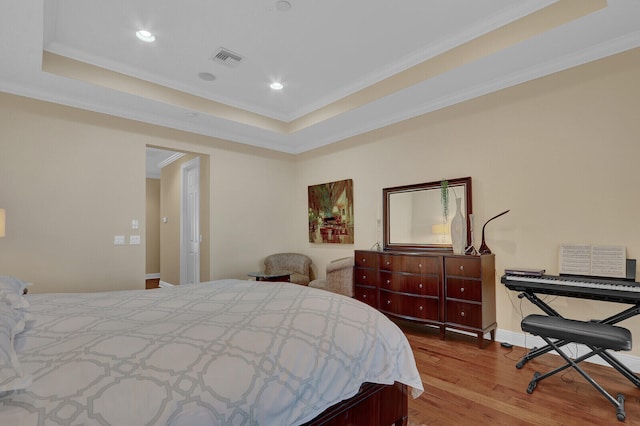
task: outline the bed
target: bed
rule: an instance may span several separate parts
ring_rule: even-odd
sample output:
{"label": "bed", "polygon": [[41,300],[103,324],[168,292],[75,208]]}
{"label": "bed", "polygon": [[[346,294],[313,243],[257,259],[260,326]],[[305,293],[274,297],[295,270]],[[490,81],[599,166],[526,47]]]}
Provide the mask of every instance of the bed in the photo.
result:
{"label": "bed", "polygon": [[[407,424],[407,395],[417,396],[424,390],[408,340],[397,326],[375,310],[351,298],[294,284],[231,280],[224,280],[162,289],[69,294],[33,294],[0,301],[0,345],[5,347],[0,360],[0,425],[56,425],[61,424],[132,425],[155,424],[182,425],[284,425],[317,424]],[[16,353],[7,349],[7,336]],[[4,289],[4,299],[12,292]],[[20,295],[20,284],[14,290]]]}

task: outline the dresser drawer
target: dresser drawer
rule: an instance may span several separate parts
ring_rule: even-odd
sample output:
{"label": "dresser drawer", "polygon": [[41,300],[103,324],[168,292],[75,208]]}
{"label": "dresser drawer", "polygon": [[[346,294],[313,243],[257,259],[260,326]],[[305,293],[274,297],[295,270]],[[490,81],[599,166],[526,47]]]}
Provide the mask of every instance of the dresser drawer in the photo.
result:
{"label": "dresser drawer", "polygon": [[378,281],[378,274],[377,270],[373,269],[368,269],[355,267],[354,272],[354,284],[359,285],[376,286]]}
{"label": "dresser drawer", "polygon": [[373,307],[388,316],[439,327],[442,339],[449,330],[459,330],[476,334],[479,348],[484,347],[484,337],[489,331],[494,341],[496,326],[495,267],[495,255],[468,256],[449,253],[426,252],[355,250],[355,265],[353,270],[354,298]]}
{"label": "dresser drawer", "polygon": [[356,267],[371,268],[377,268],[378,253],[372,252],[356,251],[354,260]]}
{"label": "dresser drawer", "polygon": [[478,304],[453,301],[447,301],[446,306],[446,322],[456,324],[477,328],[482,328],[482,305]]}
{"label": "dresser drawer", "polygon": [[440,257],[436,256],[428,257],[424,257],[409,255],[404,256],[400,255],[383,255],[380,256],[380,269],[390,271],[400,271],[408,273],[423,274],[438,274],[439,268],[438,269]]}
{"label": "dresser drawer", "polygon": [[376,288],[360,286],[356,285],[354,288],[354,298],[373,307],[377,309],[378,308],[377,297],[378,292]]}
{"label": "dresser drawer", "polygon": [[380,293],[379,310],[388,313],[410,318],[426,320],[438,321],[438,298],[433,298],[396,294],[381,289]]}
{"label": "dresser drawer", "polygon": [[380,276],[379,287],[397,292],[412,293],[420,295],[437,296],[439,295],[439,281],[438,276],[430,275],[420,275],[396,273],[381,271]]}
{"label": "dresser drawer", "polygon": [[451,298],[474,301],[481,302],[482,300],[482,285],[481,281],[476,280],[446,277],[446,294],[447,298]]}
{"label": "dresser drawer", "polygon": [[481,274],[481,263],[479,257],[472,257],[468,258],[460,257],[445,257],[445,275],[450,276],[467,277],[480,278]]}

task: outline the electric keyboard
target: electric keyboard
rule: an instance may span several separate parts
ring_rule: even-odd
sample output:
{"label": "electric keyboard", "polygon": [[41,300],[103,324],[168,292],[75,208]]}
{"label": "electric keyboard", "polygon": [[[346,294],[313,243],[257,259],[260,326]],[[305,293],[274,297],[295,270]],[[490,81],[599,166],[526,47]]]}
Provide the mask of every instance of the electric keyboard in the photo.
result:
{"label": "electric keyboard", "polygon": [[633,304],[640,303],[640,283],[618,279],[609,279],[545,275],[537,277],[529,276],[503,275],[501,281],[509,290],[564,296]]}

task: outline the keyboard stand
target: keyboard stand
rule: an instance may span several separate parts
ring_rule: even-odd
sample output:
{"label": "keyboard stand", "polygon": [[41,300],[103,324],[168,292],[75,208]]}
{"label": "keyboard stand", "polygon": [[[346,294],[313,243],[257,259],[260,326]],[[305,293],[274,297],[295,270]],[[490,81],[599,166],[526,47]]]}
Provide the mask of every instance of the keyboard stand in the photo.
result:
{"label": "keyboard stand", "polygon": [[[607,351],[602,351],[599,355],[610,365],[630,381],[637,387],[640,388],[640,378],[632,371]],[[554,316],[563,318],[559,313],[538,297],[533,291],[528,290],[520,293],[517,298],[526,298],[545,313],[549,316]],[[613,325],[627,319],[640,314],[640,302],[614,315],[602,320],[596,322]],[[551,345],[547,344],[539,348],[534,348],[521,358],[516,365],[516,368],[521,369],[528,361],[555,349]],[[571,342],[562,340],[558,340],[553,342],[556,346],[561,347]],[[592,351],[595,349],[589,346]]]}

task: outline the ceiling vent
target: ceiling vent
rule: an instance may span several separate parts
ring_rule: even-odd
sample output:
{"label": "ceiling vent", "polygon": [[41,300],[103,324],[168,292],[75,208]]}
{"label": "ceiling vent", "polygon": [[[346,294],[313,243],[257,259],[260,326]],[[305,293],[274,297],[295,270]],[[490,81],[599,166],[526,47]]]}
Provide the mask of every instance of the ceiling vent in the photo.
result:
{"label": "ceiling vent", "polygon": [[221,47],[216,52],[210,59],[216,62],[223,64],[229,67],[234,67],[238,65],[244,58],[236,53],[233,52],[225,48]]}

